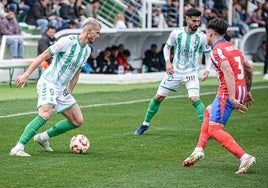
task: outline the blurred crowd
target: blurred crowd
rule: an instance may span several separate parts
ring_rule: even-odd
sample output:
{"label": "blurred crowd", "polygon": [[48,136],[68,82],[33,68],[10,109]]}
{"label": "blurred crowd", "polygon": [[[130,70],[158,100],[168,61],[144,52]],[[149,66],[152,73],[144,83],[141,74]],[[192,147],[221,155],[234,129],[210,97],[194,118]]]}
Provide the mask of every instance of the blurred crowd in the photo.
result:
{"label": "blurred crowd", "polygon": [[[55,33],[64,29],[81,28],[83,20],[87,17],[93,17],[98,19],[101,4],[99,0],[88,0],[86,3],[81,0],[0,0],[0,43],[3,35],[21,35],[21,29],[19,23],[24,22],[29,25],[33,25],[39,28],[42,38],[38,48],[38,54],[56,41],[55,37]],[[139,70],[134,70],[129,62],[131,54],[129,50],[125,49],[123,44],[123,45],[107,47],[104,51],[90,57],[84,71],[86,73],[98,73],[117,74],[119,69],[123,68],[125,73],[130,72],[150,72],[165,71],[162,54],[162,47],[156,46],[156,44],[152,44],[150,49],[145,52],[142,61],[142,66]],[[265,27],[265,19],[264,14],[268,15],[267,5],[255,0],[234,0],[232,6],[232,26],[238,29],[230,32],[230,37],[241,37],[251,29],[258,27]],[[152,22],[150,25],[154,28],[178,27],[180,22],[179,17],[179,0],[167,0],[160,4],[152,4]],[[228,21],[228,0],[204,0],[200,6],[200,0],[186,0],[183,7],[184,11],[192,7],[200,9],[202,13],[200,27],[204,29],[208,21],[216,17],[220,17]],[[125,10],[115,13],[113,27],[117,29],[140,28],[143,21],[148,19],[141,20],[143,8],[143,0],[121,0],[127,7]],[[10,54],[10,58],[23,58],[24,54],[24,50],[23,39],[18,39],[8,38],[6,43],[9,47]],[[263,60],[264,43],[258,48],[260,48],[258,57],[253,57]],[[249,8],[249,4],[254,6],[252,10]]]}

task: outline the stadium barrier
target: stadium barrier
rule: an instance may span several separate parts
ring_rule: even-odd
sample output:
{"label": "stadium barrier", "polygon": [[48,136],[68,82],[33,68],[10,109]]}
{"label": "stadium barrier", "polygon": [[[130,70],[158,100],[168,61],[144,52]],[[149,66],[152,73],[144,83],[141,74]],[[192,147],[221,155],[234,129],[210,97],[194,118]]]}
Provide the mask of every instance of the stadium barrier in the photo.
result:
{"label": "stadium barrier", "polygon": [[263,40],[266,40],[266,32],[264,27],[260,27],[262,28],[255,28],[251,30],[243,36],[242,40],[241,40],[239,48],[248,58],[249,59],[251,59],[253,54],[255,54],[259,46]]}
{"label": "stadium barrier", "polygon": [[[161,29],[154,28],[156,29],[127,29],[123,30],[105,29],[101,30],[100,39],[91,45],[93,49],[93,54],[98,54],[107,47],[114,45],[124,44],[125,48],[130,50],[131,56],[130,64],[136,68],[141,68],[142,59],[146,50],[150,48],[151,44],[155,43],[158,47],[159,50],[166,41],[173,28]],[[37,39],[41,37],[40,35],[29,35],[25,36],[3,36],[3,38],[0,50],[0,82],[6,81],[12,85],[12,81],[14,77],[24,72],[32,59],[36,57],[37,46]],[[87,75],[81,74],[79,82],[82,83],[121,83],[125,84],[129,83],[152,82],[158,81],[162,79],[163,73],[147,73],[143,74],[109,75],[92,74]],[[4,59],[5,50],[7,49],[5,43],[7,37],[19,37],[25,40],[31,40],[25,42],[25,48],[26,50],[31,48],[30,52],[35,49],[36,51],[29,55],[33,55],[27,59],[12,60]],[[257,28],[259,29],[254,29],[247,33],[240,41],[240,48],[244,53],[248,53],[251,50],[255,50],[258,45],[259,45],[262,38],[265,34],[264,28]],[[82,31],[79,29],[72,29],[70,30],[63,30],[56,33],[56,39],[71,34],[78,34]],[[30,77],[35,80],[39,78],[39,70],[38,70]],[[255,49],[251,47],[255,45]],[[235,29],[234,27],[229,29]]]}

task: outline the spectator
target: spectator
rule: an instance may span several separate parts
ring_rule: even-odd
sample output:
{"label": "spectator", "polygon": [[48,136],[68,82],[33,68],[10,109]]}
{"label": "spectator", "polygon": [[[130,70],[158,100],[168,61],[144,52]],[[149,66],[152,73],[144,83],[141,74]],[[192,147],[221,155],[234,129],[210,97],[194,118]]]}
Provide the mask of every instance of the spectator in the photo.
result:
{"label": "spectator", "polygon": [[160,62],[159,57],[157,51],[157,46],[156,44],[152,44],[150,49],[145,52],[145,56],[143,60],[143,65],[147,66],[146,67],[147,72],[159,72],[160,70]]}
{"label": "spectator", "polygon": [[26,23],[30,25],[35,25],[40,27],[40,33],[43,34],[46,30],[48,25],[50,24],[56,27],[57,25],[57,18],[55,15],[49,16],[47,16],[46,10],[48,3],[49,5],[49,0],[39,0],[38,2],[33,5],[30,9],[29,13],[26,19]]}
{"label": "spectator", "polygon": [[256,62],[263,62],[265,61],[266,47],[266,41],[264,40],[257,49],[256,53],[254,54],[253,55],[253,61]]}
{"label": "spectator", "polygon": [[9,1],[9,6],[8,4],[9,9],[13,9],[19,16],[18,18],[18,22],[24,22],[25,19],[30,9],[30,6],[26,4],[25,3],[23,0],[13,0]]}
{"label": "spectator", "polygon": [[243,19],[245,19],[242,13],[241,5],[237,3],[234,3],[233,6],[233,11],[232,26],[240,28],[239,29],[239,31],[235,33],[234,37],[241,37],[249,30],[248,25],[244,22],[245,20]]}
{"label": "spectator", "polygon": [[266,36],[266,54],[264,64],[263,72],[264,76],[263,78],[264,80],[268,80],[268,71],[267,73],[268,69],[268,2],[267,0],[265,1],[267,2],[263,3],[262,8],[262,16],[264,21],[265,19],[266,24],[265,22]]}
{"label": "spectator", "polygon": [[162,12],[166,20],[167,20],[167,10],[168,6],[172,5],[171,4],[171,0],[166,0],[166,3],[162,4],[161,8],[161,12]]}
{"label": "spectator", "polygon": [[252,27],[255,25],[253,24],[257,24],[257,27],[265,27],[265,22],[262,17],[262,8],[258,8],[256,9],[255,9],[251,16],[248,18],[246,23],[250,25]]}
{"label": "spectator", "polygon": [[179,16],[178,10],[179,12],[179,2],[175,0],[172,0],[170,5],[167,8],[167,16],[166,20],[168,27],[178,27],[179,19],[178,14]]}
{"label": "spectator", "polygon": [[206,0],[204,4],[204,8],[205,10],[210,9],[210,10],[214,9],[215,1],[213,0]]}
{"label": "spectator", "polygon": [[136,28],[140,27],[140,20],[139,15],[137,11],[134,7],[134,5],[131,0],[128,6],[127,10],[124,13],[124,14],[126,25],[129,28]]}
{"label": "spectator", "polygon": [[114,74],[117,67],[117,65],[116,64],[112,64],[111,61],[111,48],[107,47],[103,52],[101,52],[97,58],[97,61],[98,65],[101,69],[100,73],[110,74]]}
{"label": "spectator", "polygon": [[167,28],[168,26],[166,22],[165,18],[162,12],[161,13],[161,8],[159,6],[155,6],[154,8],[153,6],[152,19],[152,27],[157,28]]}
{"label": "spectator", "polygon": [[29,6],[30,6],[30,8],[34,6],[34,4],[38,2],[40,0],[24,0],[25,4]]}
{"label": "spectator", "polygon": [[[8,15],[0,21],[0,39],[2,42],[2,36],[5,35],[20,35],[20,28],[16,19],[16,12],[15,14],[14,10],[11,9],[8,11]],[[10,53],[10,57],[13,59],[18,58],[23,58],[24,56],[24,43],[23,39],[15,38],[7,38],[6,43],[7,46],[9,46]]]}
{"label": "spectator", "polygon": [[61,30],[68,29],[73,29],[77,28],[77,24],[74,20],[70,20],[67,24],[63,24],[62,26],[57,29],[57,32]]}
{"label": "spectator", "polygon": [[91,47],[92,51],[92,52],[87,61],[87,64],[89,64],[90,68],[87,68],[92,70],[84,71],[84,73],[89,73],[87,74],[92,73],[100,73],[101,68],[100,67],[98,64],[97,59],[96,61],[96,56],[93,52],[93,50]]}
{"label": "spectator", "polygon": [[56,29],[62,26],[62,23],[63,19],[58,15],[58,11],[60,8],[59,2],[57,1],[51,0],[47,1],[49,2],[46,8],[46,16],[51,18],[51,22],[50,24],[54,26],[55,26]]}
{"label": "spectator", "polygon": [[166,66],[164,56],[163,49],[165,45],[166,44],[163,44],[160,51],[158,53],[159,62],[160,66],[160,71],[166,71]]}
{"label": "spectator", "polygon": [[91,50],[91,53],[86,63],[82,68],[81,72],[86,74],[90,74],[90,73],[94,72],[93,67],[92,68],[91,64],[95,59],[95,55],[93,54],[93,50],[90,46]]}
{"label": "spectator", "polygon": [[111,52],[110,61],[111,63],[114,67],[114,73],[118,73],[117,69],[118,71],[118,64],[117,60],[119,52],[119,48],[118,47],[114,45],[114,46],[111,47]]}
{"label": "spectator", "polygon": [[228,7],[227,3],[230,1],[224,0],[214,0],[214,10],[215,8],[218,12],[219,11],[223,9],[228,8]]}
{"label": "spectator", "polygon": [[8,15],[7,10],[8,12],[7,4],[7,0],[0,0],[0,19],[6,17]]}
{"label": "spectator", "polygon": [[125,48],[124,44],[119,44],[118,47],[118,56],[122,56],[123,52],[125,49]]}
{"label": "spectator", "polygon": [[118,66],[122,65],[124,68],[124,73],[128,73],[132,71],[133,69],[129,63],[129,59],[131,55],[130,51],[127,49],[125,49],[122,54],[123,55],[118,56],[117,58]]}
{"label": "spectator", "polygon": [[62,17],[63,21],[63,26],[68,24],[71,20],[75,21],[77,25],[77,28],[81,28],[82,27],[81,22],[81,16],[80,18],[78,14],[77,16],[75,5],[75,0],[69,0],[65,2],[61,5],[60,12],[60,17]]}
{"label": "spectator", "polygon": [[[57,41],[55,37],[56,29],[54,26],[48,26],[48,29],[47,27],[46,31],[38,41],[38,55],[39,55],[43,52],[50,46],[52,45]],[[50,65],[52,59],[51,58],[46,60],[48,65]]]}
{"label": "spectator", "polygon": [[99,0],[91,0],[90,3],[86,3],[86,6],[84,10],[83,11],[83,17],[87,18],[88,17],[92,17],[96,19],[97,19],[99,8],[100,7]]}
{"label": "spectator", "polygon": [[125,19],[123,14],[121,13],[117,13],[115,16],[114,28],[117,29],[126,29],[127,27],[125,23]]}

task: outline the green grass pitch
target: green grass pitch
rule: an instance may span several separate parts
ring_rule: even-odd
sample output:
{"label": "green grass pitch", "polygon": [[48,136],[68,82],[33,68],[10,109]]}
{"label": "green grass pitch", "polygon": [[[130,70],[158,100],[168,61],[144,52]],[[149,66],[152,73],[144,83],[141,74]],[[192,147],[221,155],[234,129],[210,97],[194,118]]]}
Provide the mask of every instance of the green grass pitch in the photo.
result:
{"label": "green grass pitch", "polygon": [[[257,164],[249,170],[247,174],[241,175],[234,175],[239,165],[239,160],[226,151],[215,140],[210,140],[205,151],[205,159],[190,168],[184,167],[180,164],[192,151],[197,141],[200,127],[193,108],[186,96],[186,91],[184,87],[177,93],[173,93],[162,104],[159,111],[152,121],[150,129],[143,135],[138,137],[133,135],[134,131],[139,127],[143,120],[149,101],[156,91],[158,83],[122,85],[79,85],[75,88],[74,95],[82,109],[86,123],[80,128],[50,139],[51,146],[55,151],[51,153],[44,152],[40,146],[31,140],[24,150],[33,156],[26,158],[9,156],[9,151],[16,143],[26,124],[36,116],[36,93],[35,84],[29,84],[24,88],[10,88],[4,84],[0,85],[0,188],[46,187],[90,187],[94,188],[119,187],[135,187],[140,188],[157,187],[161,188],[194,187],[222,187],[226,188],[233,187],[253,187],[258,188],[268,187],[268,128],[268,83],[263,81],[261,76],[255,76],[252,92],[256,102],[245,115],[234,112],[225,129],[231,133],[239,144],[249,153],[256,156]],[[69,144],[71,137],[79,133],[84,134],[90,139],[91,145],[87,154],[72,154],[69,149]],[[205,82],[201,82],[201,99],[207,106],[214,98],[217,87],[217,78],[211,78]],[[40,131],[44,131],[52,126],[64,117],[55,113],[52,117]]]}

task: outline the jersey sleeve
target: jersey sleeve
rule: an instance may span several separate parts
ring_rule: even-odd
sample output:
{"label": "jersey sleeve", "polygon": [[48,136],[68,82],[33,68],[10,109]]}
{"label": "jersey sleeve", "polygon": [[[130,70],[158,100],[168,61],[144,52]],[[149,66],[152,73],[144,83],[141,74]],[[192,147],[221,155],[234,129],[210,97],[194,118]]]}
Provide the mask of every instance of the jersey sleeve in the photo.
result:
{"label": "jersey sleeve", "polygon": [[168,39],[166,43],[169,48],[173,47],[174,45],[175,47],[176,39],[176,34],[175,30],[171,32]]}
{"label": "jersey sleeve", "polygon": [[55,43],[48,48],[48,49],[52,55],[56,54],[54,53],[65,52],[67,48],[71,45],[70,43],[71,39],[70,41],[68,37],[63,37],[61,38]]}

